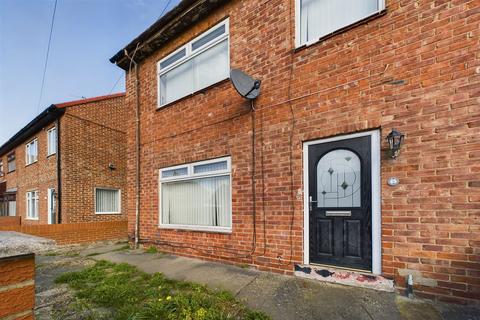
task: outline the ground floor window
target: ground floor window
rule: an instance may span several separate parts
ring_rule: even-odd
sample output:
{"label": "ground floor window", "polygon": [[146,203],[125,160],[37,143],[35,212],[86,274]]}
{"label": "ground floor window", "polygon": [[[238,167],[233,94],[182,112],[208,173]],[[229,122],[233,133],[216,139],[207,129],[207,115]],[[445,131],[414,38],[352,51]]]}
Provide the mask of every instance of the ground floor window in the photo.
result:
{"label": "ground floor window", "polygon": [[217,159],[187,164],[179,166],[160,169],[160,226],[168,228],[181,228],[198,230],[227,232],[231,231],[231,161],[229,156]]}
{"label": "ground floor window", "polygon": [[116,214],[121,213],[121,193],[119,189],[101,188],[95,188],[95,214]]}
{"label": "ground floor window", "polygon": [[27,219],[38,219],[39,215],[39,202],[38,191],[30,191],[26,193],[27,207],[27,213],[26,215]]}

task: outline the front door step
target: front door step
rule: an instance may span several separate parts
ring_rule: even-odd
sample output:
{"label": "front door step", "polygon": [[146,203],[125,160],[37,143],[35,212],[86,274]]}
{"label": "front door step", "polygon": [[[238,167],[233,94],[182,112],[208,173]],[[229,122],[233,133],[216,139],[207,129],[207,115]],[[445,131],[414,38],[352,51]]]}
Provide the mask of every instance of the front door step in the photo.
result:
{"label": "front door step", "polygon": [[377,275],[365,274],[353,271],[332,268],[332,267],[305,265],[295,265],[295,270],[294,274],[299,277],[333,283],[365,288],[377,290],[381,291],[394,292],[394,285],[393,281]]}

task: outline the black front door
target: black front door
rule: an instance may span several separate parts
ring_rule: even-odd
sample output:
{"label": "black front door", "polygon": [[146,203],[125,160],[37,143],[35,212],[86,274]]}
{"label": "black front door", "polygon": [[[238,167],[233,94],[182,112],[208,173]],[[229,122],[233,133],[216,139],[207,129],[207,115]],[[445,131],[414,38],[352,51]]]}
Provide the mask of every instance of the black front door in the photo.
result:
{"label": "black front door", "polygon": [[323,143],[309,146],[308,152],[309,178],[309,223],[310,245],[310,262],[366,270],[371,270],[371,149],[371,136],[362,137]]}

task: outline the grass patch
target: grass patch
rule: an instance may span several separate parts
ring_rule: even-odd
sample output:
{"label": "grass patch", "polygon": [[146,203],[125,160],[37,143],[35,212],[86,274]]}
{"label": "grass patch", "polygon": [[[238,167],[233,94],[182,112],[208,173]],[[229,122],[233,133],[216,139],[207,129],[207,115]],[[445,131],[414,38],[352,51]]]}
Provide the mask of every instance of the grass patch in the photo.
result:
{"label": "grass patch", "polygon": [[43,254],[45,256],[58,256],[59,254],[59,253],[52,251],[50,251]]}
{"label": "grass patch", "polygon": [[95,309],[108,310],[107,314],[103,313],[96,315],[96,319],[132,320],[155,319],[178,320],[182,319],[199,320],[234,319],[262,320],[269,319],[265,314],[247,309],[244,305],[239,302],[228,292],[210,290],[204,286],[191,283],[172,280],[165,278],[161,273],[147,274],[128,264],[115,264],[105,261],[98,261],[95,265],[78,272],[71,272],[60,275],[54,282],[59,283],[65,283],[74,289],[77,300],[76,308],[85,311]]}
{"label": "grass patch", "polygon": [[148,247],[150,248],[145,249],[145,252],[148,253],[153,254],[158,253],[158,251],[156,247],[152,246]]}

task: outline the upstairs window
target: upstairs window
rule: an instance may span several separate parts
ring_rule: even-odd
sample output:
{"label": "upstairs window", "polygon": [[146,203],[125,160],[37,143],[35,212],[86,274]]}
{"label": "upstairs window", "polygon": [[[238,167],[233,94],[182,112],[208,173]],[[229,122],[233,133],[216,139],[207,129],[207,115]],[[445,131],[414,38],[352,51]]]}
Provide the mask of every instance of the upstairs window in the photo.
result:
{"label": "upstairs window", "polygon": [[7,165],[8,173],[15,171],[16,169],[15,153],[10,153],[12,154],[7,155]]}
{"label": "upstairs window", "polygon": [[202,231],[231,232],[231,163],[230,157],[215,159],[162,169],[160,171],[160,227],[164,228],[185,229]]}
{"label": "upstairs window", "polygon": [[297,46],[307,45],[316,42],[321,38],[338,30],[353,24],[379,12],[385,8],[385,0],[296,0],[297,14]]}
{"label": "upstairs window", "polygon": [[26,193],[27,207],[27,211],[26,218],[29,219],[38,220],[39,212],[39,202],[38,191],[30,191]]}
{"label": "upstairs window", "polygon": [[230,69],[229,60],[229,24],[227,19],[175,51],[160,61],[157,66],[158,72],[158,106],[161,107],[209,86],[228,78]]}
{"label": "upstairs window", "polygon": [[0,177],[4,176],[4,169],[3,160],[0,160]]}
{"label": "upstairs window", "polygon": [[54,155],[52,154],[56,154],[57,146],[57,140],[56,127],[53,127],[47,131],[47,156]]}
{"label": "upstairs window", "polygon": [[36,162],[38,159],[38,140],[36,139],[34,139],[26,145],[26,165],[29,165]]}

